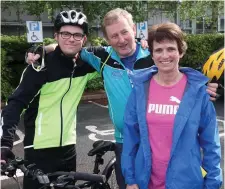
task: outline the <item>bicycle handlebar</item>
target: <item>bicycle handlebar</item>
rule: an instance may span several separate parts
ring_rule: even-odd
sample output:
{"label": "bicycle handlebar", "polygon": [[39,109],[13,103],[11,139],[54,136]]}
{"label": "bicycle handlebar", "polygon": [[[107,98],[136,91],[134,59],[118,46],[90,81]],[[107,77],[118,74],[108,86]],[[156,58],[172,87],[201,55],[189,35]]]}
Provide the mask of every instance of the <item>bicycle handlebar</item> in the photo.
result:
{"label": "bicycle handlebar", "polygon": [[69,172],[57,171],[59,172],[55,172],[48,175],[51,176],[60,176],[64,175],[66,176],[70,176],[74,177],[74,180],[80,180],[85,181],[98,182],[105,183],[106,181],[106,177],[103,175],[94,174],[81,172],[72,172],[74,171]]}
{"label": "bicycle handlebar", "polygon": [[[24,160],[18,157],[14,159],[9,161],[5,164],[1,165],[1,171],[2,175],[5,175],[12,178],[15,174],[17,169],[19,169],[23,172],[25,177],[30,177],[30,178],[38,180],[39,183],[43,185],[60,188],[70,188],[74,189],[85,188],[95,186],[94,188],[101,188],[105,187],[108,188],[108,179],[112,172],[112,168],[108,168],[108,166],[112,167],[115,162],[116,161],[112,161],[109,165],[108,163],[107,166],[103,171],[102,175],[98,175],[99,171],[100,173],[99,165],[104,163],[102,157],[106,152],[115,150],[115,144],[111,142],[107,141],[96,141],[93,145],[93,149],[87,154],[90,156],[96,155],[96,158],[93,173],[73,172],[65,172],[61,171],[50,173],[45,174],[42,170],[38,169],[34,169],[34,164],[26,166],[25,167]],[[75,186],[74,183],[76,180],[87,181]],[[49,178],[51,178],[51,183],[49,179]]]}
{"label": "bicycle handlebar", "polygon": [[[105,175],[100,175],[88,173],[78,172],[69,172],[59,171],[45,174],[42,170],[38,169],[34,169],[30,166],[25,166],[24,164],[24,160],[20,158],[15,158],[15,159],[5,164],[1,164],[1,171],[2,175],[5,175],[9,177],[13,177],[15,174],[17,169],[19,169],[23,172],[25,176],[33,178],[38,180],[40,184],[44,184],[53,185],[53,184],[54,183],[49,181],[49,177],[55,176],[60,179],[55,183],[54,184],[58,186],[58,184],[65,182],[69,179],[74,181],[78,180],[94,182],[101,183],[105,183],[106,179]],[[67,188],[77,188],[79,187],[73,186],[64,187]]]}

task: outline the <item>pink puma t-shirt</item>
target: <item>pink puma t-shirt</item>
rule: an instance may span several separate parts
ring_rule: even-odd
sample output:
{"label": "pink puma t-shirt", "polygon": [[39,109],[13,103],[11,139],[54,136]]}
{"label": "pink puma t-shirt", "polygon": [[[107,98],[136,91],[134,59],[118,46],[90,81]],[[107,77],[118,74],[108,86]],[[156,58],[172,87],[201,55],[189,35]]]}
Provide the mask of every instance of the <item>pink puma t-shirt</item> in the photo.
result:
{"label": "pink puma t-shirt", "polygon": [[187,78],[183,73],[183,76],[179,82],[172,86],[162,86],[157,83],[154,79],[151,79],[150,84],[148,102],[147,111],[146,115],[148,127],[149,135],[149,139],[152,155],[152,159],[151,176],[149,185],[149,189],[165,189],[165,185],[166,175],[167,168],[170,157],[170,153],[172,145],[174,119],[183,95],[187,80]]}

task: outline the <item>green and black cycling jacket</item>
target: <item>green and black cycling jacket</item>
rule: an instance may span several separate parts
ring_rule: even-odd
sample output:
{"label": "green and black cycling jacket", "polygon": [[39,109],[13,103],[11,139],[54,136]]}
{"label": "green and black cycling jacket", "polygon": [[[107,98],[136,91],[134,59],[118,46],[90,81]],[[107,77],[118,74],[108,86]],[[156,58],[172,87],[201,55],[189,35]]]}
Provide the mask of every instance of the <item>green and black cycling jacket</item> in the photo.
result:
{"label": "green and black cycling jacket", "polygon": [[23,72],[20,83],[13,94],[9,97],[7,106],[2,110],[2,130],[1,145],[12,148],[16,127],[20,119],[20,116],[23,110],[26,109],[24,114],[25,136],[24,142],[25,148],[34,147],[34,149],[38,149],[54,147],[64,146],[76,143],[76,121],[77,107],[87,82],[97,76],[97,73],[90,65],[78,58],[75,64],[72,59],[63,55],[59,47],[57,47],[56,50],[48,54],[45,59],[46,68],[39,72],[35,71],[30,64]]}

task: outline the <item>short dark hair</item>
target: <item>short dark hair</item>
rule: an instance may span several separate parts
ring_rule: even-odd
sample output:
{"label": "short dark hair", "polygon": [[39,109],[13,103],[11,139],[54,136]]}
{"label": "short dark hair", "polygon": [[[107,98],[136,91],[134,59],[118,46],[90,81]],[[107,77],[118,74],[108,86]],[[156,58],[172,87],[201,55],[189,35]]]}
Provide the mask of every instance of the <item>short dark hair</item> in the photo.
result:
{"label": "short dark hair", "polygon": [[185,36],[181,29],[177,24],[169,22],[168,22],[160,24],[154,25],[153,25],[150,29],[148,33],[148,43],[151,54],[153,54],[153,41],[160,42],[163,40],[167,39],[169,40],[176,41],[178,46],[178,50],[180,54],[185,54],[185,53],[187,49],[187,44],[184,39],[184,35]]}

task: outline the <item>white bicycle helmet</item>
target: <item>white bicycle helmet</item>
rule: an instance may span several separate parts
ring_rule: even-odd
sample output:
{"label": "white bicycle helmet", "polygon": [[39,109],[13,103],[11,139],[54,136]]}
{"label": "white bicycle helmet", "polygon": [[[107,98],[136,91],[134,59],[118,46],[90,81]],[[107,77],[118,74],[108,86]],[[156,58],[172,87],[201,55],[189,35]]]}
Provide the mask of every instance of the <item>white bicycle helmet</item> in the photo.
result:
{"label": "white bicycle helmet", "polygon": [[88,24],[86,15],[85,15],[81,12],[75,10],[71,10],[69,11],[63,11],[59,13],[56,17],[54,24],[56,31],[59,31],[62,26],[67,25],[79,26],[80,27],[83,29],[85,34],[88,35]]}

